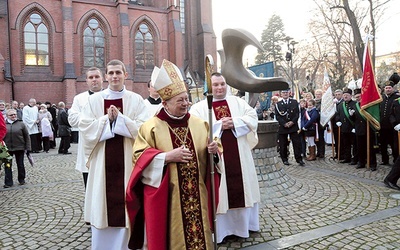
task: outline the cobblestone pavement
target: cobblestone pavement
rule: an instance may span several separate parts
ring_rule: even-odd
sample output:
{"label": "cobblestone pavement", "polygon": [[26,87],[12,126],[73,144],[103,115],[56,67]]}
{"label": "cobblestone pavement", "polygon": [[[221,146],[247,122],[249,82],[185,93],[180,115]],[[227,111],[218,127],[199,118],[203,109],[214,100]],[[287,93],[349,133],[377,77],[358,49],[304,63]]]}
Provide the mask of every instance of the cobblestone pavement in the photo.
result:
{"label": "cobblestone pavement", "polygon": [[[294,164],[283,167],[292,184],[286,187],[286,195],[278,198],[268,199],[268,193],[261,189],[263,199],[260,211],[260,231],[251,233],[250,238],[244,239],[234,237],[219,245],[219,250],[238,249],[390,249],[400,249],[400,199],[400,193],[385,187],[382,181],[391,166],[379,166],[377,171],[371,172],[366,169],[357,169],[347,164],[340,164],[327,157],[313,162],[306,162],[305,168]],[[1,180],[0,195],[0,249],[90,249],[90,229],[83,221],[83,210],[84,188],[81,174],[74,170],[77,144],[72,144],[71,155],[59,155],[56,148],[49,153],[34,154],[35,164],[32,168],[26,160],[27,184],[22,186],[16,185],[7,189],[2,188],[4,179],[4,171],[0,175]],[[16,166],[13,165],[14,183],[16,183]]]}

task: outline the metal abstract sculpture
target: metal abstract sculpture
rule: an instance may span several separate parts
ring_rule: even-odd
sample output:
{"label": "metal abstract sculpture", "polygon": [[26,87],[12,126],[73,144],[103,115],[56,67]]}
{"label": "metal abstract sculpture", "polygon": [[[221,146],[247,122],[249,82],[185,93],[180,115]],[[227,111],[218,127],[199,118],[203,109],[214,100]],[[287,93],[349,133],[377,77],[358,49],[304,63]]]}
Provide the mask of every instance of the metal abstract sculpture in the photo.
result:
{"label": "metal abstract sculpture", "polygon": [[285,78],[279,77],[267,77],[263,78],[252,75],[243,65],[242,60],[245,47],[249,45],[252,45],[261,50],[263,50],[263,48],[259,41],[248,31],[241,29],[225,29],[222,33],[223,52],[219,51],[221,58],[221,72],[229,85],[237,89],[251,93],[258,93],[288,89],[289,85]]}

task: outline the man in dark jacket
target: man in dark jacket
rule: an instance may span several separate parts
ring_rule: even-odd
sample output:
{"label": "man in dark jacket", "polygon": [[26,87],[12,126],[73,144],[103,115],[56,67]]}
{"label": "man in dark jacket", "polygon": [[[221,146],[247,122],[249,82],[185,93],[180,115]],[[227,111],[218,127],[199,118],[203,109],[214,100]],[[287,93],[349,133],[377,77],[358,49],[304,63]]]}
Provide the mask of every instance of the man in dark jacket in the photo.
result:
{"label": "man in dark jacket", "polygon": [[[394,129],[394,151],[397,152],[400,145],[398,145],[398,139],[397,137],[400,130],[400,96],[396,96],[398,97],[393,101],[392,106],[390,117],[390,121],[392,126]],[[384,182],[389,188],[394,188],[392,189],[400,190],[400,188],[397,184],[398,181],[400,177],[400,157],[397,157],[391,170],[387,176],[385,177]],[[396,73],[394,73],[389,79],[393,84],[397,84],[400,80],[400,76]]]}
{"label": "man in dark jacket", "polygon": [[58,152],[60,154],[72,154],[67,150],[71,147],[70,146],[71,127],[68,121],[68,114],[65,108],[65,103],[63,102],[59,102],[58,107],[59,107],[58,118],[58,133],[61,138],[61,139]]}
{"label": "man in dark jacket", "polygon": [[[334,158],[337,159],[339,151],[341,151],[343,152],[342,142],[340,142],[340,148],[339,145],[339,141],[338,126],[336,125],[337,119],[337,113],[335,113],[334,117],[333,115],[330,121],[332,129],[333,134],[333,138],[335,151]],[[336,89],[334,95],[335,96],[334,101],[336,109],[337,111],[337,106],[341,104],[343,101],[343,97],[342,99],[343,94],[343,90],[339,89]],[[343,155],[338,159],[339,160],[343,160]]]}
{"label": "man in dark jacket", "polygon": [[298,125],[299,113],[299,106],[298,102],[294,99],[289,98],[289,94],[288,90],[281,90],[281,96],[283,99],[276,104],[275,111],[276,119],[279,123],[278,136],[280,151],[280,156],[282,160],[285,165],[289,165],[288,156],[288,148],[289,144],[288,137],[289,135],[293,145],[294,155],[297,163],[298,163],[302,166],[306,164],[302,161],[301,150],[301,143],[299,133],[298,135],[299,129]]}
{"label": "man in dark jacket", "polygon": [[388,165],[389,163],[388,145],[392,148],[393,163],[395,162],[399,154],[394,140],[395,136],[394,132],[395,132],[391,122],[390,121],[390,116],[392,112],[392,106],[395,99],[399,97],[395,92],[393,87],[396,83],[390,80],[385,83],[384,92],[382,96],[383,100],[380,104],[380,127],[381,125],[379,141],[380,139],[380,148],[382,159],[381,165]]}
{"label": "man in dark jacket", "polygon": [[350,163],[350,165],[357,165],[358,160],[358,156],[356,143],[354,121],[355,103],[352,99],[352,89],[345,89],[343,92],[343,98],[344,102],[340,103],[337,107],[336,125],[340,128],[340,136],[342,143],[343,148],[343,152],[340,151],[341,158],[343,154],[343,160],[339,163]]}

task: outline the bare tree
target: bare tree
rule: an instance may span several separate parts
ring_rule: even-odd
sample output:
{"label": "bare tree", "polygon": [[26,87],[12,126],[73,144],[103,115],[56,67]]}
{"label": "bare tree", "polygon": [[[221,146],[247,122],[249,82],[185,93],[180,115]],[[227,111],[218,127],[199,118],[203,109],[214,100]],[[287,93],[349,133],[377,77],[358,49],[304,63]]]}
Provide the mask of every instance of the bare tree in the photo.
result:
{"label": "bare tree", "polygon": [[355,62],[354,54],[355,56],[354,48],[351,37],[351,29],[342,21],[347,17],[342,13],[335,13],[331,11],[329,7],[332,1],[326,0],[322,1],[314,1],[317,7],[315,16],[309,23],[309,28],[312,35],[312,39],[309,43],[308,53],[307,57],[309,61],[307,65],[310,73],[311,82],[318,81],[322,82],[323,78],[316,79],[316,76],[322,76],[325,66],[328,70],[329,74],[331,77],[331,83],[334,88],[341,88],[346,85],[346,81],[352,79],[353,75],[360,71],[358,66],[360,64]]}
{"label": "bare tree", "polygon": [[[377,28],[377,23],[383,14],[386,8],[386,4],[392,0],[368,0],[368,6],[362,7],[361,1],[355,2],[355,7],[351,7],[348,0],[341,0],[342,4],[336,4],[331,6],[331,9],[343,9],[345,12],[348,20],[348,24],[351,28],[353,33],[353,39],[358,59],[361,65],[363,65],[364,42],[362,38],[360,29],[362,25],[365,25],[365,32],[367,33],[371,32],[371,36],[375,37],[376,32]],[[376,42],[373,38],[372,56],[373,66],[375,63],[375,54]],[[369,18],[369,23],[364,23],[363,20],[368,16]],[[353,10],[360,10],[359,15]]]}

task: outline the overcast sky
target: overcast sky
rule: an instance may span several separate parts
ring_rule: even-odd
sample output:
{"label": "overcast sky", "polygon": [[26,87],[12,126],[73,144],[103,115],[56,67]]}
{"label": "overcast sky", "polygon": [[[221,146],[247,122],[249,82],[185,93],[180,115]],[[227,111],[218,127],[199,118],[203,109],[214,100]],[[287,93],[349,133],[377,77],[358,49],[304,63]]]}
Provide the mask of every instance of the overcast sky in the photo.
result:
{"label": "overcast sky", "polygon": [[[217,37],[217,48],[222,50],[221,34],[224,29],[229,28],[240,28],[245,29],[252,33],[260,41],[262,32],[266,27],[268,21],[273,14],[279,15],[282,19],[284,24],[286,34],[294,38],[294,40],[299,41],[306,38],[308,30],[307,24],[312,15],[311,10],[316,7],[312,0],[277,0],[248,0],[244,1],[230,0],[213,0],[213,16],[214,30]],[[400,0],[392,0],[388,9],[385,15],[384,21],[381,25],[376,36],[377,46],[377,55],[387,54],[393,52],[400,51],[400,31],[399,27],[400,19]],[[246,48],[244,57],[248,57],[249,61],[253,61],[256,54],[256,49]]]}

